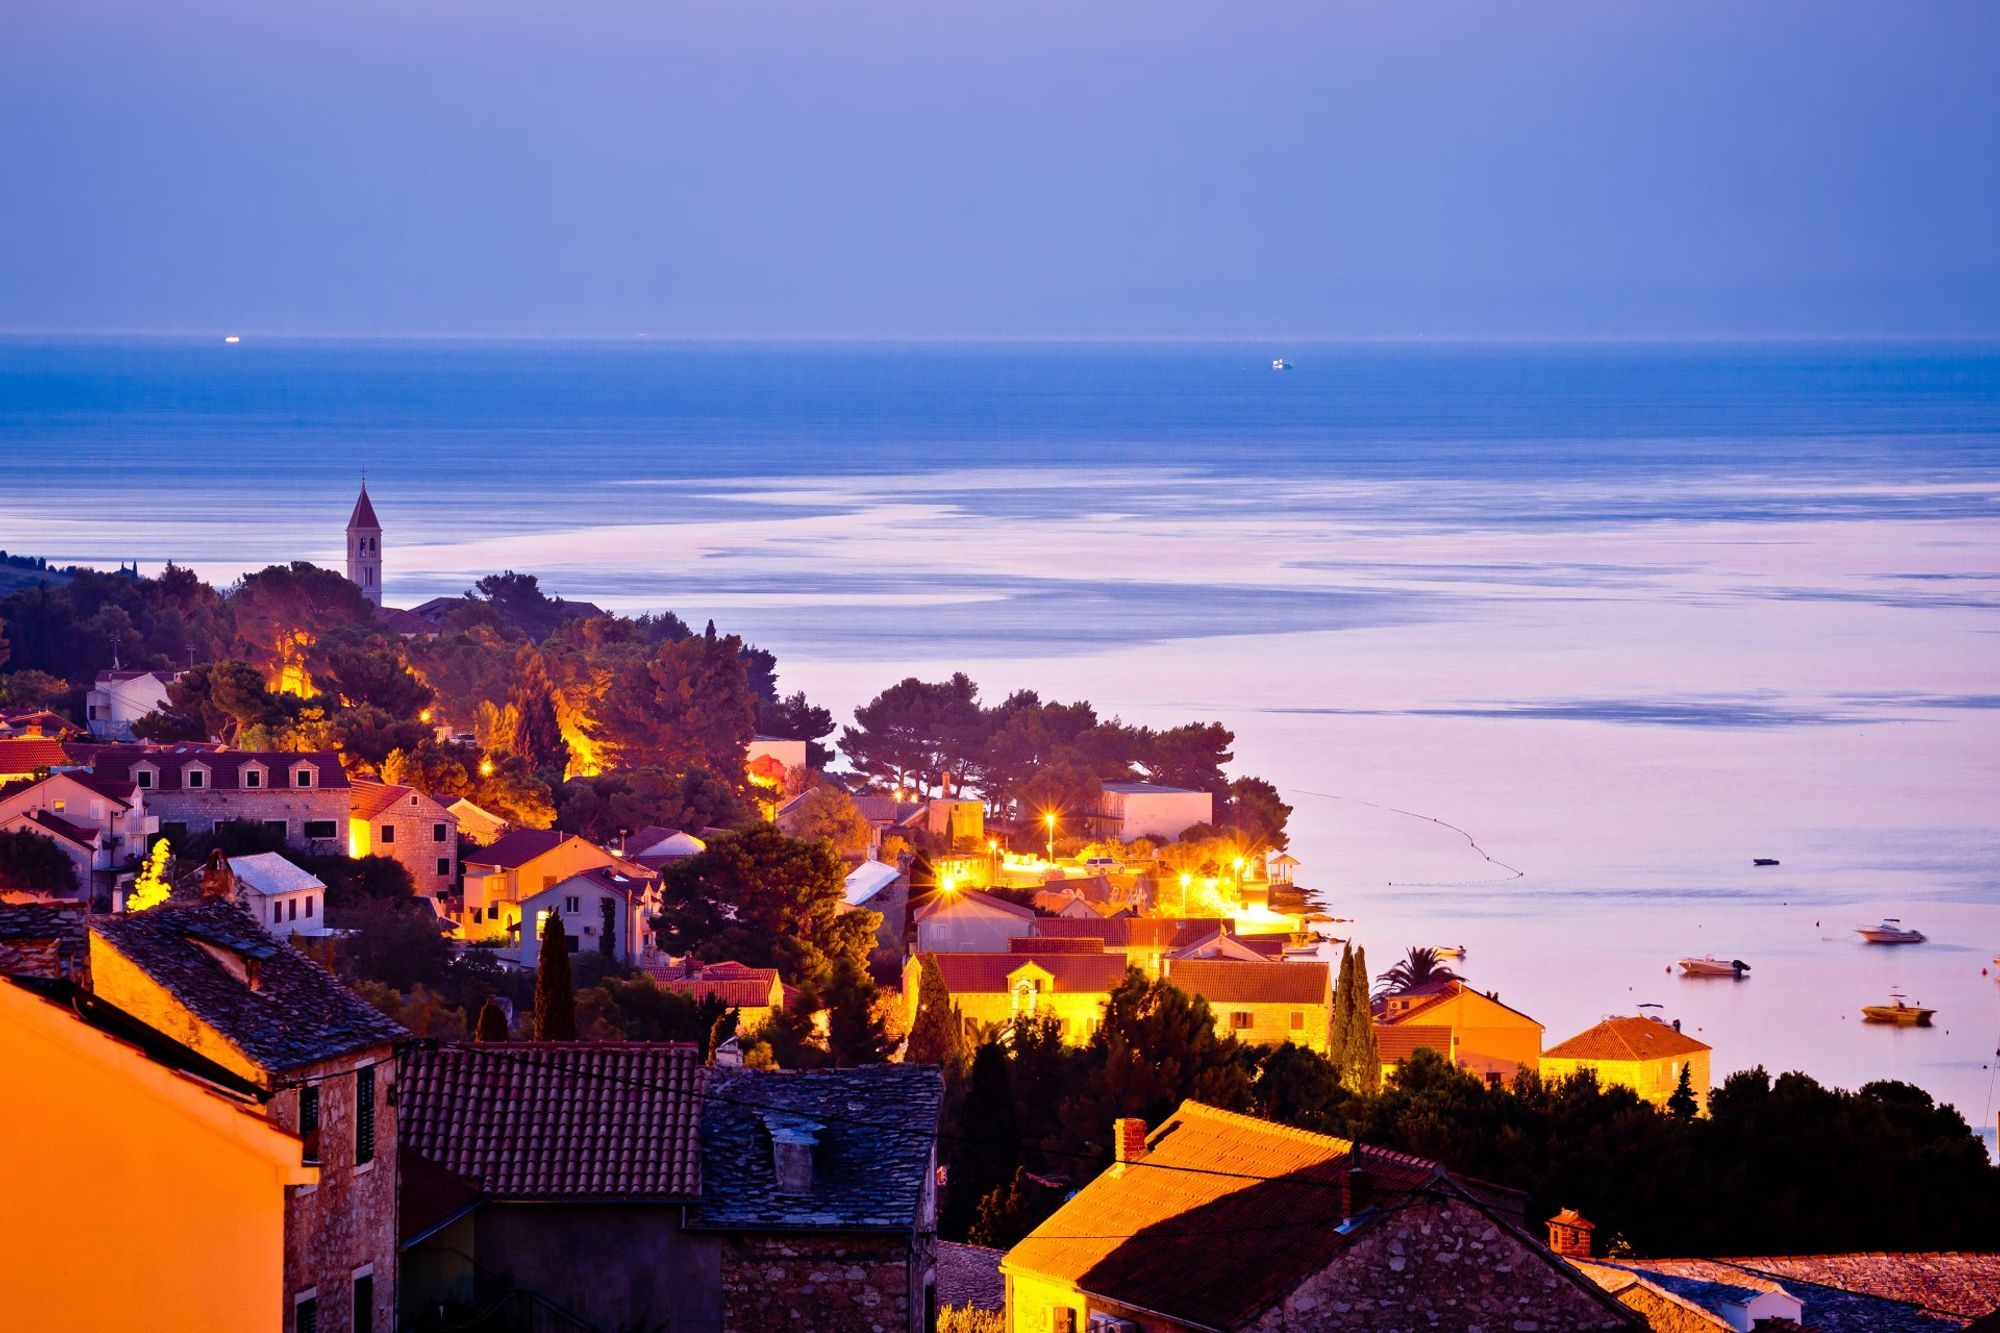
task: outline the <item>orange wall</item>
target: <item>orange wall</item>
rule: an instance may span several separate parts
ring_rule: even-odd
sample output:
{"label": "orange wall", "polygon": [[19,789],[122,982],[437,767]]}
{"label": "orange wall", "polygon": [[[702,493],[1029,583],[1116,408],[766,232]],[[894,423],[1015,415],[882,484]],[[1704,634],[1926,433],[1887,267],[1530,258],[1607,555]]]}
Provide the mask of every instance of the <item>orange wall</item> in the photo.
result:
{"label": "orange wall", "polygon": [[318,1171],[300,1165],[300,1141],[86,1025],[65,1010],[0,981],[0,1122],[15,1128],[0,1150],[0,1270],[5,1273],[5,1324],[22,1329],[90,1328],[278,1329],[282,1328],[285,1186],[316,1182]]}

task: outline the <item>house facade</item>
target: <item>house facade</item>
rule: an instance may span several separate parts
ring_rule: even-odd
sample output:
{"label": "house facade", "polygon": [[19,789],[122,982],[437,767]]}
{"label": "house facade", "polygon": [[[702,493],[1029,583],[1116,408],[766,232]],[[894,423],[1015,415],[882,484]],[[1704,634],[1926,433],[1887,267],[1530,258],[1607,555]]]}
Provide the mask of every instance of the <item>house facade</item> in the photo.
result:
{"label": "house facade", "polygon": [[1108,833],[1126,840],[1143,837],[1158,840],[1172,840],[1193,825],[1213,822],[1214,797],[1210,792],[1142,782],[1114,782],[1104,784],[1095,822]]}
{"label": "house facade", "polygon": [[349,856],[377,855],[396,860],[409,872],[415,892],[422,897],[444,898],[457,888],[457,853],[458,817],[438,801],[406,785],[350,779]]}
{"label": "house facade", "polygon": [[959,1009],[969,1036],[976,1036],[982,1028],[1006,1024],[1018,1017],[1055,1018],[1068,1045],[1084,1045],[1102,1024],[1103,1012],[1110,993],[1127,975],[1123,956],[1105,953],[1024,949],[1018,953],[914,953],[904,967],[903,990],[907,1021],[914,1023],[922,960],[934,961],[954,1005]]}
{"label": "house facade", "polygon": [[630,875],[644,874],[644,870],[580,837],[552,830],[514,830],[487,847],[471,852],[464,861],[464,896],[460,922],[466,939],[511,942],[520,928],[522,901],[588,869],[613,866]]}
{"label": "house facade", "polygon": [[1114,1127],[1115,1162],[1007,1253],[1002,1263],[1008,1333],[1341,1333],[1416,1328],[1459,1333],[1504,1329],[1557,1333],[1644,1328],[1643,1321],[1538,1243],[1521,1228],[1522,1195],[1458,1177],[1436,1163],[1186,1102],[1148,1137],[1143,1121],[1121,1120]]}
{"label": "house facade", "polygon": [[651,961],[653,951],[648,921],[658,909],[657,878],[648,873],[626,873],[636,867],[597,866],[580,872],[525,897],[520,904],[521,925],[501,951],[523,969],[532,970],[538,966],[545,920],[552,915],[560,920],[571,953],[602,951],[626,966],[641,966]]}
{"label": "house facade", "polygon": [[[89,1151],[17,1151],[7,1154],[7,1188],[16,1205],[0,1210],[0,1250],[13,1257],[6,1295],[6,1322],[20,1329],[141,1328],[277,1330],[285,1326],[286,1215],[290,1195],[318,1187],[320,1169],[302,1159],[300,1138],[260,1114],[253,1087],[195,1059],[176,1059],[169,1043],[153,1042],[94,1007],[88,993],[70,986],[36,991],[0,979],[0,1031],[7,1032],[8,1077],[0,1080],[0,1116],[8,1125],[58,1127],[62,1138]],[[226,1280],[217,1280],[216,1260],[227,1263]]]}
{"label": "house facade", "polygon": [[85,715],[89,732],[95,738],[106,741],[132,741],[135,737],[132,725],[142,718],[165,708],[168,703],[167,687],[179,679],[181,672],[110,670],[99,672],[85,699]]}
{"label": "house facade", "polygon": [[293,934],[319,936],[329,933],[324,913],[325,884],[315,876],[276,853],[263,853],[227,859],[227,865],[234,881],[235,901],[272,936],[283,939]]}
{"label": "house facade", "polygon": [[777,968],[752,968],[734,961],[722,961],[692,968],[659,966],[648,968],[648,975],[663,989],[674,990],[700,1000],[714,998],[737,1012],[736,1033],[750,1034],[785,1007],[794,991],[782,984]]}
{"label": "house facade", "polygon": [[101,897],[116,888],[143,856],[149,835],[157,831],[157,819],[146,812],[144,794],[130,783],[111,781],[84,770],[65,770],[38,781],[32,779],[0,790],[0,829],[28,827],[31,820],[47,836],[53,836],[78,869],[78,885]]}
{"label": "house facade", "polygon": [[1454,1064],[1492,1083],[1509,1083],[1519,1069],[1535,1070],[1542,1066],[1543,1024],[1460,981],[1431,982],[1414,990],[1384,997],[1374,1005],[1374,1018],[1385,1078],[1394,1065],[1422,1046],[1434,1049]]}
{"label": "house facade", "polygon": [[1585,1071],[1593,1073],[1601,1084],[1626,1086],[1652,1104],[1663,1107],[1674,1094],[1685,1068],[1698,1107],[1705,1114],[1710,1087],[1710,1047],[1679,1030],[1678,1026],[1645,1016],[1614,1016],[1543,1052],[1540,1068],[1545,1079],[1554,1080]]}
{"label": "house facade", "polygon": [[1270,1046],[1288,1042],[1322,1052],[1327,1049],[1330,1014],[1330,971],[1325,963],[1250,962],[1234,958],[1171,958],[1165,963],[1165,981],[1208,1002],[1219,1034],[1244,1042]]}
{"label": "house facade", "polygon": [[351,788],[336,752],[220,751],[206,746],[108,747],[92,756],[92,772],[102,780],[135,786],[142,794],[147,814],[157,821],[157,830],[177,847],[230,821],[248,821],[282,833],[286,847],[305,852],[347,854]]}
{"label": "house facade", "polygon": [[954,953],[1005,953],[1011,940],[1034,932],[1037,917],[1033,910],[975,889],[939,891],[914,911],[916,948],[921,952]]}
{"label": "house facade", "polygon": [[258,1090],[262,1118],[300,1143],[301,1164],[318,1167],[318,1180],[285,1189],[280,1329],[318,1333],[370,1333],[393,1328],[396,1311],[398,1157],[397,1044],[410,1035],[289,945],[275,940],[235,904],[212,899],[190,905],[171,904],[91,923],[90,965],[95,996]]}

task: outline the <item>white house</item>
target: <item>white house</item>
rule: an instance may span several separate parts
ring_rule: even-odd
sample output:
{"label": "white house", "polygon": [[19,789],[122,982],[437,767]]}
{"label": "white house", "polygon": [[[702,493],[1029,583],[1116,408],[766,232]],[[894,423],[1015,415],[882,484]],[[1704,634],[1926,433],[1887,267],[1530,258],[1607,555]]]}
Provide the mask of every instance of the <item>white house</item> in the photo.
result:
{"label": "white house", "polygon": [[1010,947],[1008,940],[1034,933],[1035,912],[979,890],[958,890],[938,893],[915,913],[918,952],[928,953],[1007,953]]}
{"label": "white house", "polygon": [[1213,796],[1211,792],[1139,782],[1115,782],[1104,784],[1099,815],[1119,838],[1175,839],[1190,826],[1213,822]]}
{"label": "white house", "polygon": [[236,882],[238,901],[270,934],[283,938],[295,933],[314,937],[330,933],[324,921],[325,885],[318,878],[276,852],[228,858],[228,866]]}
{"label": "white house", "polygon": [[80,886],[102,890],[113,888],[122,872],[144,855],[148,835],[157,831],[157,819],[146,815],[143,792],[131,783],[100,778],[85,770],[67,770],[8,789],[0,798],[0,829],[15,829],[33,822],[36,831],[53,837],[78,866]]}
{"label": "white house", "polygon": [[614,866],[598,866],[580,872],[522,899],[517,937],[503,948],[503,954],[528,971],[537,967],[545,919],[552,914],[559,917],[572,953],[601,951],[607,925],[612,934],[610,952],[623,964],[640,967],[653,962],[654,952],[646,923],[657,907],[656,879],[629,874]]}
{"label": "white house", "polygon": [[179,679],[180,672],[111,670],[98,672],[93,688],[86,694],[86,720],[91,735],[97,739],[128,741],[134,739],[132,724],[139,719],[166,706],[168,685]]}
{"label": "white house", "polygon": [[850,906],[859,907],[867,905],[877,894],[901,877],[901,872],[897,866],[877,861],[865,861],[845,877],[845,900]]}

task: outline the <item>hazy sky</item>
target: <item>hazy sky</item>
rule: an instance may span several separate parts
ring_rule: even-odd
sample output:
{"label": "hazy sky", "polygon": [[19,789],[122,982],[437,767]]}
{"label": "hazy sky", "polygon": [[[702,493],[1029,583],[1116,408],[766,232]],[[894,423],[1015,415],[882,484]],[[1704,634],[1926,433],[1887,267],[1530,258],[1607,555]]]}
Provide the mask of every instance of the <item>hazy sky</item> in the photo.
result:
{"label": "hazy sky", "polygon": [[1969,3],[1442,3],[1294,0],[808,0],[8,0],[0,5],[0,328],[674,336],[1080,336],[2000,333],[2000,4]]}

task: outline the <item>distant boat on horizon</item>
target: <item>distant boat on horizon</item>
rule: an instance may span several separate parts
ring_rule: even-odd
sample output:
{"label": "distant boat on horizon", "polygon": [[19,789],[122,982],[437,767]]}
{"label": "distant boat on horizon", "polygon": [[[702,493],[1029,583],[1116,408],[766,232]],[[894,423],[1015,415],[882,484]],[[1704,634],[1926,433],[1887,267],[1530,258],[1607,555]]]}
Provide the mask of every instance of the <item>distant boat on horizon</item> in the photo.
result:
{"label": "distant boat on horizon", "polygon": [[236,335],[227,335],[224,339],[225,344],[237,344],[241,341],[240,336]]}
{"label": "distant boat on horizon", "polygon": [[1753,859],[1753,865],[1760,867],[1776,866],[1781,863],[1777,858],[1763,857],[1757,857]]}
{"label": "distant boat on horizon", "polygon": [[1855,928],[1866,942],[1873,944],[1911,944],[1924,942],[1927,938],[1919,931],[1904,928],[1898,918],[1886,918],[1878,927]]}
{"label": "distant boat on horizon", "polygon": [[1275,358],[1271,363],[1271,369],[1275,371],[1284,371],[1292,368],[1290,363],[1282,358]]}

